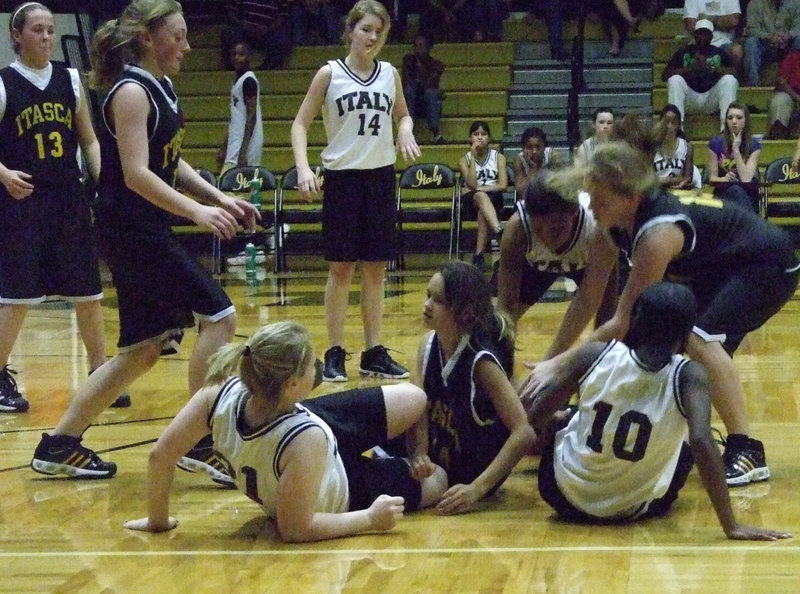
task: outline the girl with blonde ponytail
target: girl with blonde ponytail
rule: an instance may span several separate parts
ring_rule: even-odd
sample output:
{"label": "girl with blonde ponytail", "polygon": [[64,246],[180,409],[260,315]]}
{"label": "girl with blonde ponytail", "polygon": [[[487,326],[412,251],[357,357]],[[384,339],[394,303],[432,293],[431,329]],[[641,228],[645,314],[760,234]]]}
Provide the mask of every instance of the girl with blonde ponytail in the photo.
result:
{"label": "girl with blonde ponytail", "polygon": [[362,453],[406,432],[426,410],[427,398],[421,389],[406,383],[380,387],[357,389],[311,399],[310,392],[321,382],[322,364],[316,357],[307,330],[298,323],[286,321],[261,327],[243,344],[226,344],[212,356],[205,384],[175,418],[157,442],[150,456],[148,475],[148,517],[126,522],[126,529],[157,532],[173,529],[178,522],[168,514],[169,497],[176,461],[201,437],[211,430],[216,454],[239,489],[262,506],[267,515],[276,521],[279,534],[286,541],[313,541],[393,528],[405,510],[423,508],[437,502],[448,484],[444,471],[438,467],[419,480],[412,475],[409,462],[401,458],[365,458]]}

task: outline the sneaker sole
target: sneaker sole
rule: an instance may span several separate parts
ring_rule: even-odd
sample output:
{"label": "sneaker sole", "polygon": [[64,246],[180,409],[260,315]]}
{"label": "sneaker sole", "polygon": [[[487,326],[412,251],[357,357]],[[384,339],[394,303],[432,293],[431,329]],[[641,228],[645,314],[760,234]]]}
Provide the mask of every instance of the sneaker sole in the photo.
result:
{"label": "sneaker sole", "polygon": [[31,468],[35,471],[39,473],[52,476],[63,474],[73,478],[96,479],[109,478],[113,477],[116,472],[116,468],[112,471],[95,471],[78,468],[73,466],[33,459],[31,463]]}
{"label": "sneaker sole", "polygon": [[347,376],[337,375],[339,376],[331,377],[323,376],[322,378],[323,382],[347,382],[348,380]]}
{"label": "sneaker sole", "polygon": [[770,478],[770,472],[768,467],[759,467],[761,468],[756,468],[745,474],[739,477],[726,479],[727,485],[730,487],[738,487],[747,485],[753,483],[765,481]]}
{"label": "sneaker sole", "polygon": [[227,475],[221,472],[209,465],[194,459],[186,457],[182,457],[176,465],[182,470],[192,473],[206,473],[214,482],[228,486],[235,486],[231,478]]}
{"label": "sneaker sole", "polygon": [[14,407],[6,405],[0,405],[0,412],[15,413],[24,413],[28,411],[29,405],[26,404],[24,407]]}
{"label": "sneaker sole", "polygon": [[362,369],[360,367],[359,371],[362,376],[369,377],[374,377],[382,379],[406,379],[410,377],[410,373],[406,372],[403,374],[392,375],[387,373],[368,370]]}

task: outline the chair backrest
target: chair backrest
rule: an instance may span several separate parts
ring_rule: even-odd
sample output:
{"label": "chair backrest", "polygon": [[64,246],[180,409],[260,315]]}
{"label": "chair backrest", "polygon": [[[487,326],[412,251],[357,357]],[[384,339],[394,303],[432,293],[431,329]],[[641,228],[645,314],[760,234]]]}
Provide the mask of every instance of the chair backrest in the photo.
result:
{"label": "chair backrest", "polygon": [[196,169],[196,171],[200,176],[202,178],[207,182],[217,188],[217,179],[215,174],[211,170],[201,167]]}
{"label": "chair backrest", "polygon": [[219,181],[219,189],[225,192],[242,193],[248,193],[250,190],[250,184],[253,179],[259,179],[261,182],[261,191],[273,191],[277,189],[277,180],[274,174],[269,170],[263,167],[257,166],[242,166],[231,168],[221,175]]}
{"label": "chair backrest", "polygon": [[454,171],[446,165],[439,163],[423,163],[412,165],[404,170],[401,174],[398,184],[399,189],[425,190],[436,189],[451,188],[456,185],[456,181],[457,177]]}
{"label": "chair backrest", "polygon": [[792,168],[792,158],[788,157],[782,157],[771,162],[767,167],[765,173],[765,183],[789,183],[793,184],[800,183],[800,172],[796,171]]}

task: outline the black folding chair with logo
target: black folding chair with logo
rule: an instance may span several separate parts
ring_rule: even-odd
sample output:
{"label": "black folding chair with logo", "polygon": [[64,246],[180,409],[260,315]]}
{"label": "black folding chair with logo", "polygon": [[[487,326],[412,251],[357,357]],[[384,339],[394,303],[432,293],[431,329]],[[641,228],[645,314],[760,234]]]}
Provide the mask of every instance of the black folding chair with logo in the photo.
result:
{"label": "black folding chair with logo", "polygon": [[[297,188],[297,169],[293,167],[282,176],[280,187],[276,195],[275,212],[275,272],[288,272],[287,255],[290,251],[297,254],[322,254],[322,199],[320,194],[310,202],[304,201]],[[322,166],[312,164],[311,169],[320,181],[320,187],[324,181],[324,172]],[[286,241],[290,235],[290,243]]]}
{"label": "black folding chair with logo", "polygon": [[398,224],[398,247],[396,265],[399,269],[405,268],[405,255],[412,230],[420,251],[437,251],[444,246],[435,240],[445,228],[448,232],[448,257],[452,259],[457,240],[454,236],[455,222],[460,212],[460,203],[458,196],[457,176],[451,168],[441,163],[422,163],[410,166],[401,173],[397,185],[396,195]]}

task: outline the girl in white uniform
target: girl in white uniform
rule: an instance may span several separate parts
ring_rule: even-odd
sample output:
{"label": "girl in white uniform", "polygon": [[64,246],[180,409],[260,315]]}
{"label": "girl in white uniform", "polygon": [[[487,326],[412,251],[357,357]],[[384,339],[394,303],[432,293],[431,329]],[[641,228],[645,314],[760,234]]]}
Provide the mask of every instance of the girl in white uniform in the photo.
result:
{"label": "girl in white uniform", "polygon": [[329,347],[325,354],[324,381],[346,381],[344,338],[344,323],[349,303],[349,290],[356,263],[361,262],[361,307],[365,344],[360,366],[361,374],[390,379],[409,378],[408,370],[393,360],[381,342],[383,287],[386,261],[396,257],[397,215],[394,194],[396,156],[392,130],[393,119],[398,123],[397,147],[406,160],[414,160],[420,155],[398,73],[388,62],[380,62],[376,58],[388,35],[391,18],[378,0],[359,0],[346,18],[345,36],[349,42],[349,53],[345,59],[330,61],[316,73],[292,126],[292,141],[300,194],[310,200],[323,186],[309,166],[307,151],[307,131],[316,114],[322,111],[328,142],[321,156],[324,167],[323,236],[325,258],[329,261],[329,274],[325,294],[325,308]]}
{"label": "girl in white uniform", "polygon": [[311,391],[321,380],[321,362],[317,361],[307,330],[295,322],[280,322],[262,327],[243,344],[224,345],[212,358],[206,383],[181,410],[157,442],[150,456],[148,475],[148,516],[125,524],[128,529],[159,532],[174,528],[178,522],[168,515],[169,495],[176,461],[206,432],[213,432],[215,453],[238,488],[262,507],[268,516],[276,521],[280,537],[288,541],[315,541],[367,532],[391,530],[406,509],[416,509],[438,502],[448,483],[443,469],[434,465],[426,478],[413,478],[409,463],[403,458],[367,458],[361,453],[405,432],[424,414],[428,400],[422,390],[408,383],[346,391],[308,400]]}
{"label": "girl in white uniform", "polygon": [[221,173],[236,166],[261,166],[264,139],[260,97],[260,83],[250,68],[250,46],[245,42],[237,42],[231,49],[231,62],[235,69],[236,79],[231,89],[229,110],[230,116],[226,140],[218,155],[218,163],[222,168]]}
{"label": "girl in white uniform", "polygon": [[699,176],[699,170],[696,177],[693,161],[693,150],[691,144],[687,142],[681,128],[681,114],[678,108],[672,104],[667,104],[661,109],[659,124],[660,134],[663,138],[656,148],[654,158],[654,168],[662,188],[687,189],[693,187],[701,187],[702,183],[696,184],[694,178]]}
{"label": "girl in white uniform", "polygon": [[470,127],[469,134],[471,149],[460,161],[459,165],[464,185],[461,198],[462,219],[477,220],[477,235],[473,263],[482,270],[484,261],[484,253],[489,243],[491,233],[498,241],[502,229],[499,219],[503,204],[503,192],[507,186],[506,157],[490,146],[491,137],[488,124],[483,121],[474,121]]}
{"label": "girl in white uniform", "polygon": [[[773,540],[792,536],[788,533],[741,525],[736,521],[730,504],[722,460],[710,430],[709,380],[703,366],[681,355],[696,316],[696,303],[690,288],[662,281],[643,290],[634,305],[630,332],[623,343],[613,340],[608,343],[589,342],[562,362],[554,379],[527,401],[529,420],[545,444],[539,468],[538,484],[541,497],[565,519],[582,522],[603,523],[643,519],[666,514],[683,486],[694,460],[717,517],[728,539]],[[577,412],[560,411],[577,390],[578,398]]]}

